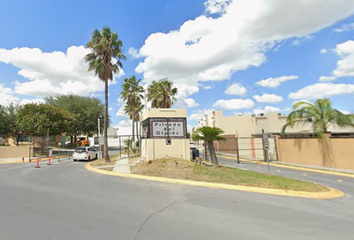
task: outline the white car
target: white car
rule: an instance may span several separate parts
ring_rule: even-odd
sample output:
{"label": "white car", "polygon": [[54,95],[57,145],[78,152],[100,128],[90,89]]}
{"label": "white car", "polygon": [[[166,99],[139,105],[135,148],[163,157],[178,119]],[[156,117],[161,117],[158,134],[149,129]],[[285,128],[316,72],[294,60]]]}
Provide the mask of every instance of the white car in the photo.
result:
{"label": "white car", "polygon": [[81,160],[85,160],[89,161],[93,159],[97,159],[98,155],[96,151],[93,147],[79,147],[77,148],[76,148],[72,156],[73,156],[73,161]]}

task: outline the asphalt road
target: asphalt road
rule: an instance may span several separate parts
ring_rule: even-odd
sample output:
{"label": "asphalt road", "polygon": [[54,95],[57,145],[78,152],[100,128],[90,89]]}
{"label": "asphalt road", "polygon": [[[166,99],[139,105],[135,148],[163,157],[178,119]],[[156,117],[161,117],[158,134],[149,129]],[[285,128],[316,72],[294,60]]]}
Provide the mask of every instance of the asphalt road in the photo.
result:
{"label": "asphalt road", "polygon": [[[349,193],[347,197],[330,200],[322,200],[295,198],[244,192],[180,185],[102,175],[84,170],[85,162],[75,162],[63,160],[50,166],[41,161],[41,168],[34,168],[35,163],[8,164],[0,164],[0,240],[54,240],[73,239],[77,240],[118,239],[184,240],[248,239],[270,239],[319,239],[323,240],[350,239],[354,236],[354,204],[352,192],[352,184],[349,179],[344,179],[339,185],[344,190]],[[325,181],[333,177],[326,175],[319,178]]]}
{"label": "asphalt road", "polygon": [[222,165],[241,169],[265,173],[287,177],[302,180],[319,183],[331,187],[338,189],[346,193],[349,198],[354,198],[354,178],[342,176],[331,174],[325,174],[308,171],[301,170],[291,169],[285,167],[275,166],[264,164],[259,164],[252,162],[241,161],[238,165],[236,160],[220,156],[218,156],[219,163]]}

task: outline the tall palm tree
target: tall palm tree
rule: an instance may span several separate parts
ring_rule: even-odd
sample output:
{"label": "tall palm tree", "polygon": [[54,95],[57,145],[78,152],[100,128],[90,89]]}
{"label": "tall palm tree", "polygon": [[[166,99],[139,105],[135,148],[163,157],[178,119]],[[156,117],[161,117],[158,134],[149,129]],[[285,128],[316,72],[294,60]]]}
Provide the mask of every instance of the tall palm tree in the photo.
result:
{"label": "tall palm tree", "polygon": [[126,58],[122,51],[123,43],[119,38],[117,33],[115,32],[112,33],[110,27],[106,26],[100,31],[96,29],[92,32],[91,39],[87,44],[86,47],[90,49],[91,53],[87,54],[84,59],[89,65],[88,71],[95,71],[95,75],[97,75],[100,80],[104,81],[105,85],[105,103],[104,126],[104,154],[105,162],[111,162],[108,153],[108,141],[107,137],[108,119],[108,79],[113,80],[113,74],[119,72],[119,70],[123,68],[121,61]]}
{"label": "tall palm tree", "polygon": [[[137,105],[133,106],[127,104],[124,106],[124,110],[126,114],[128,114],[129,117],[132,121],[132,141],[134,142],[135,138],[134,140],[135,130],[134,131],[135,126],[138,131],[138,125],[140,117],[140,113],[144,107],[145,106],[141,104],[141,99],[140,101],[139,97],[135,103]],[[137,138],[139,141],[139,138],[137,134]],[[136,127],[135,124],[134,123],[136,123]]]}
{"label": "tall palm tree", "polygon": [[210,156],[213,167],[217,168],[219,165],[216,155],[215,149],[214,146],[214,141],[225,141],[225,137],[223,137],[219,135],[225,132],[221,129],[216,127],[203,126],[205,127],[198,128],[194,134],[192,135],[192,139],[195,141],[203,140],[208,147],[209,155]]}
{"label": "tall palm tree", "polygon": [[292,112],[288,115],[287,119],[287,123],[282,127],[282,133],[283,135],[288,127],[292,127],[296,124],[304,124],[308,122],[312,123],[313,131],[318,137],[322,137],[324,133],[327,133],[330,126],[334,124],[340,127],[354,127],[354,120],[353,115],[348,115],[341,112],[333,108],[330,99],[326,98],[316,100],[313,104],[308,102],[302,101],[295,103],[292,108]]}
{"label": "tall palm tree", "polygon": [[135,78],[137,77],[133,76],[129,78],[125,78],[122,84],[121,99],[126,102],[125,109],[124,107],[125,112],[129,115],[132,120],[132,139],[134,142],[134,122],[139,120],[136,116],[137,114],[138,116],[144,105],[141,104],[141,100],[143,97],[144,90],[142,86],[139,85],[141,81],[141,79],[137,79]]}
{"label": "tall palm tree", "polygon": [[151,101],[151,107],[154,108],[170,108],[174,104],[176,100],[175,96],[178,92],[177,88],[173,88],[173,82],[167,79],[161,79],[163,80],[156,81],[152,81],[152,82],[148,87],[148,91],[147,96],[149,101]]}

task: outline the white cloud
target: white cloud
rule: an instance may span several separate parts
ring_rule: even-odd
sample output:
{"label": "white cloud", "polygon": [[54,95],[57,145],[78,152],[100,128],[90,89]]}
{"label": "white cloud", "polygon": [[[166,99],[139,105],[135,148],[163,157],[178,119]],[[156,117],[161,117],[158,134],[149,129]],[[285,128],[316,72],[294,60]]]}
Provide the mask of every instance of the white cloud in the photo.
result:
{"label": "white cloud", "polygon": [[213,107],[226,110],[231,110],[246,109],[251,108],[254,106],[254,102],[252,100],[248,99],[236,99],[226,100],[220,99],[222,100],[219,100],[213,104]]}
{"label": "white cloud", "polygon": [[236,84],[233,84],[228,87],[224,93],[226,94],[233,95],[242,95],[246,93],[247,91],[245,87],[244,88],[241,84],[237,83],[234,83]]}
{"label": "white cloud", "polygon": [[273,112],[280,112],[281,109],[276,107],[268,106],[267,106],[263,109],[255,109],[252,111],[256,114],[266,113]]}
{"label": "white cloud", "polygon": [[133,57],[131,58],[137,59],[135,58],[140,58],[141,57],[138,52],[138,50],[132,47],[131,46],[128,50],[128,54],[129,54]]}
{"label": "white cloud", "polygon": [[45,103],[44,99],[36,98],[38,99],[22,99],[20,103],[22,105],[34,103],[38,104]]}
{"label": "white cloud", "polygon": [[188,121],[189,120],[190,121],[198,121],[202,119],[205,115],[210,114],[215,110],[213,109],[205,109],[203,110],[197,110],[193,111],[193,112],[190,117],[189,115]]}
{"label": "white cloud", "polygon": [[292,75],[288,76],[284,76],[273,78],[269,78],[261,80],[255,83],[258,85],[263,87],[274,88],[275,88],[279,86],[284,82],[291,80],[293,80],[298,78],[298,76]]}
{"label": "white cloud", "polygon": [[297,46],[304,42],[308,41],[312,41],[314,38],[314,36],[310,35],[307,36],[298,38],[297,38],[290,43],[291,46]]}
{"label": "white cloud", "polygon": [[310,103],[311,102],[306,99],[300,99],[302,100],[297,100],[292,103],[294,104],[298,102],[306,102]]}
{"label": "white cloud", "polygon": [[0,83],[0,105],[5,106],[6,106],[11,102],[18,101],[18,98],[12,96],[13,91],[9,88],[7,88],[3,87]]}
{"label": "white cloud", "polygon": [[129,118],[129,116],[125,113],[124,109],[124,105],[122,105],[119,109],[116,114],[116,116],[120,117],[124,117]]}
{"label": "white cloud", "polygon": [[324,48],[320,50],[321,55],[322,54],[325,54],[329,51],[325,48]]}
{"label": "white cloud", "polygon": [[231,0],[208,0],[208,1],[204,3],[206,10],[204,10],[208,13],[213,14],[219,13],[217,14],[225,13],[226,11],[227,6],[231,3]]}
{"label": "white cloud", "polygon": [[234,72],[254,66],[259,66],[266,60],[265,53],[270,49],[277,46],[277,43],[287,39],[296,38],[304,38],[349,16],[353,13],[354,1],[350,0],[324,0],[298,1],[270,0],[252,0],[246,1],[236,0],[232,1],[210,0],[205,3],[207,13],[217,13],[218,17],[202,15],[192,20],[186,21],[179,29],[166,33],[159,32],[150,35],[136,54],[144,58],[136,68],[136,72],[143,74],[144,79],[157,79],[167,77],[177,83],[183,83],[193,86],[198,86],[198,81],[221,80],[229,79]]}
{"label": "white cloud", "polygon": [[175,86],[178,90],[176,97],[177,101],[174,106],[185,107],[194,107],[199,105],[199,104],[195,102],[195,100],[191,98],[186,98],[189,96],[199,91],[199,88],[196,86],[190,86],[186,84],[176,84],[176,86]]}
{"label": "white cloud", "polygon": [[354,23],[349,23],[351,24],[347,24],[343,25],[339,28],[334,29],[334,31],[338,33],[345,32],[349,31],[354,30]]}
{"label": "white cloud", "polygon": [[[115,128],[126,127],[130,127],[132,126],[132,122],[128,120],[123,120],[119,122],[115,127]],[[130,133],[131,135],[131,130]]]}
{"label": "white cloud", "polygon": [[187,98],[184,100],[186,104],[186,107],[195,107],[200,105],[194,100],[195,99],[190,98]]}
{"label": "white cloud", "polygon": [[262,96],[256,95],[254,96],[254,100],[255,98],[257,102],[270,103],[277,103],[283,101],[283,98],[280,96],[273,94],[263,94]]}
{"label": "white cloud", "polygon": [[[37,48],[14,48],[10,50],[0,48],[0,61],[14,66],[20,69],[17,73],[26,79],[26,81],[15,81],[14,92],[18,94],[35,96],[40,97],[45,97],[60,94],[70,94],[87,95],[90,93],[104,90],[104,83],[95,76],[93,72],[87,72],[88,66],[83,60],[83,57],[90,51],[82,46],[72,46],[68,48],[66,53],[58,51],[50,52],[43,52]],[[114,77],[118,77],[125,73],[122,69],[119,74]],[[116,84],[115,80],[109,84]]]}
{"label": "white cloud", "polygon": [[354,84],[344,84],[322,83],[316,83],[318,84],[311,85],[303,88],[294,93],[289,93],[289,98],[294,99],[299,99],[303,98],[312,99],[317,99],[336,95],[349,94],[354,94]]}
{"label": "white cloud", "polygon": [[350,40],[343,43],[337,45],[335,51],[339,58],[337,62],[336,69],[332,71],[332,75],[330,76],[324,76],[320,77],[319,81],[332,81],[338,78],[345,77],[353,77],[354,75],[354,40]]}

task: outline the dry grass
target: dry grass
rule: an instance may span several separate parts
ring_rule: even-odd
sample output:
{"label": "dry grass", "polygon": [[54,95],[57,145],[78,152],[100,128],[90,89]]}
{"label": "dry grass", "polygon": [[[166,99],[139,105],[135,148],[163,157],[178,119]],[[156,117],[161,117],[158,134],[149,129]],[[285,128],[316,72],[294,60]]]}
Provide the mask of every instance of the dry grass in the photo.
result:
{"label": "dry grass", "polygon": [[[91,161],[91,166],[94,167],[102,166],[113,165],[116,163],[116,159],[117,159],[119,155],[114,155],[110,156],[110,158],[111,162],[109,163],[105,163],[105,162],[104,158],[101,158],[96,160],[92,162]],[[107,169],[105,168],[104,170],[107,170],[108,168]],[[111,169],[110,171],[112,171]]]}
{"label": "dry grass", "polygon": [[216,169],[210,166],[199,165],[189,161],[174,159],[161,159],[153,161],[151,164],[145,162],[136,165],[132,167],[132,173],[136,174],[152,176],[200,181],[222,183],[237,185],[279,189],[299,191],[318,192],[324,192],[330,190],[324,186],[310,182],[301,181],[278,176],[231,168],[225,167],[221,167]]}

